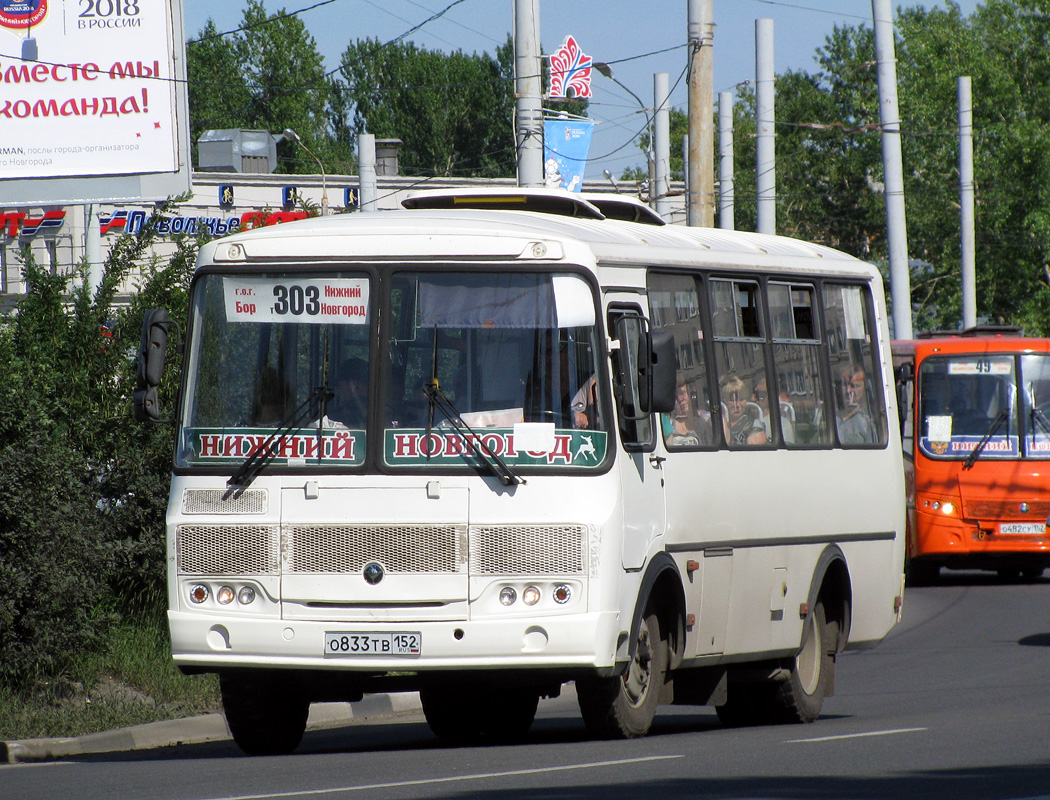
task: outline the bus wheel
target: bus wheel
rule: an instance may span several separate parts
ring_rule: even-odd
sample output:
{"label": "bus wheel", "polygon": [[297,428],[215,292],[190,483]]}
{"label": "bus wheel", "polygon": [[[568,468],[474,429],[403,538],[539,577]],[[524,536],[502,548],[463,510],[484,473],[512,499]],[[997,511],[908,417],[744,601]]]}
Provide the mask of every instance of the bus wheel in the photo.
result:
{"label": "bus wheel", "polygon": [[589,732],[596,737],[621,739],[641,737],[647,733],[654,718],[668,665],[668,643],[662,634],[658,618],[653,611],[649,611],[641,623],[635,645],[635,655],[622,676],[610,678],[593,678],[581,679],[576,682],[578,700],[582,715]]}
{"label": "bus wheel", "polygon": [[524,737],[533,722],[538,705],[539,696],[536,691],[526,689],[494,690],[461,689],[445,687],[425,687],[420,690],[421,705],[428,724],[434,734],[440,738],[451,742],[470,743],[485,737],[497,741],[513,741]]}
{"label": "bus wheel", "polygon": [[791,665],[789,678],[777,685],[774,694],[774,719],[779,722],[812,722],[819,716],[823,700],[831,681],[834,664],[832,653],[834,649],[834,627],[827,623],[823,604],[818,602],[804,624],[802,647]]}
{"label": "bus wheel", "polygon": [[293,752],[299,744],[305,731],[309,712],[309,702],[294,683],[278,673],[245,671],[220,674],[220,687],[224,713],[234,741],[248,755],[281,755]]}

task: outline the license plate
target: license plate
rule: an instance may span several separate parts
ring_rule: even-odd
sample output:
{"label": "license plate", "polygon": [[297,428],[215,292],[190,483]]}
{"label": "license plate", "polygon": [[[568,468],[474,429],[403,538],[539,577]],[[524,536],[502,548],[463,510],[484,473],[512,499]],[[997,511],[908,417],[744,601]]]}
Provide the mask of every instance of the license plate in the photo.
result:
{"label": "license plate", "polygon": [[1026,534],[1045,535],[1046,531],[1046,523],[1001,523],[999,527],[1000,534]]}
{"label": "license plate", "polygon": [[418,657],[421,653],[421,632],[326,632],[324,655],[328,657],[353,656],[373,656]]}

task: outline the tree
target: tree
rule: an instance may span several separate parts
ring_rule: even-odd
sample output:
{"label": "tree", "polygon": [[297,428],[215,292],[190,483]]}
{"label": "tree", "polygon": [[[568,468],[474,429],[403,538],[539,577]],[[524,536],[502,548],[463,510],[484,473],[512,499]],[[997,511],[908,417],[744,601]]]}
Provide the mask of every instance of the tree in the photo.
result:
{"label": "tree", "polygon": [[343,104],[342,116],[357,133],[368,132],[382,138],[401,139],[400,161],[404,172],[417,175],[513,177],[516,167],[513,121],[512,67],[513,53],[510,39],[497,49],[497,56],[434,52],[401,42],[385,45],[371,38],[350,43],[342,56],[340,90]]}
{"label": "tree", "polygon": [[[326,73],[315,41],[299,18],[282,10],[270,16],[260,0],[248,0],[238,32],[219,37],[211,20],[195,39],[187,47],[191,132],[195,143],[204,130],[218,128],[241,128],[263,130],[277,134],[289,128],[296,132],[329,172],[350,173],[354,165],[349,140],[334,135],[340,130],[337,106],[340,95],[334,82]],[[279,172],[316,173],[317,164],[296,142],[278,142]]]}
{"label": "tree", "polygon": [[[1050,280],[1045,265],[1049,262],[1050,180],[1050,53],[1044,44],[1050,32],[1048,0],[989,0],[967,19],[952,2],[947,9],[902,9],[896,18],[898,94],[901,114],[909,254],[913,260],[912,301],[917,330],[958,327],[961,314],[959,192],[957,124],[957,77],[972,76],[974,103],[978,317],[992,321],[1025,325],[1030,334],[1050,332]],[[789,72],[777,78],[777,165],[778,231],[823,242],[884,265],[887,253],[878,101],[873,32],[865,25],[836,28],[818,53],[819,73]],[[739,227],[753,225],[751,201],[743,187],[754,186],[754,146],[747,136],[747,120],[753,120],[754,95],[744,91],[741,100],[744,113],[736,132],[737,197],[745,196],[735,215]]]}

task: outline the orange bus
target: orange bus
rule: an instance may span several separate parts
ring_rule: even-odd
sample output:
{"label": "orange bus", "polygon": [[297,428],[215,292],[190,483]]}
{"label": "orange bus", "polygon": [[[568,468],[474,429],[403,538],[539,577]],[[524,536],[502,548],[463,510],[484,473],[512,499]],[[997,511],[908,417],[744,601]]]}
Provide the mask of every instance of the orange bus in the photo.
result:
{"label": "orange bus", "polygon": [[1038,578],[1050,563],[1050,537],[1046,528],[1050,509],[1050,339],[1024,338],[1019,329],[982,326],[957,332],[922,334],[915,340],[893,342],[893,355],[899,395],[908,502],[907,562],[909,582],[918,584],[936,579],[941,568],[994,570],[1003,578]]}

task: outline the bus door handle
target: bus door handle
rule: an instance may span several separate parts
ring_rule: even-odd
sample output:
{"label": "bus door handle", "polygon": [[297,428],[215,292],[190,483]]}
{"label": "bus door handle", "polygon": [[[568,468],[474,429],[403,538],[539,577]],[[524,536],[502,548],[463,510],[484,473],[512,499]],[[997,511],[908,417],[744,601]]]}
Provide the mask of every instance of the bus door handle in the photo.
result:
{"label": "bus door handle", "polygon": [[652,466],[657,469],[662,469],[662,464],[667,458],[659,455],[650,455],[649,460]]}

